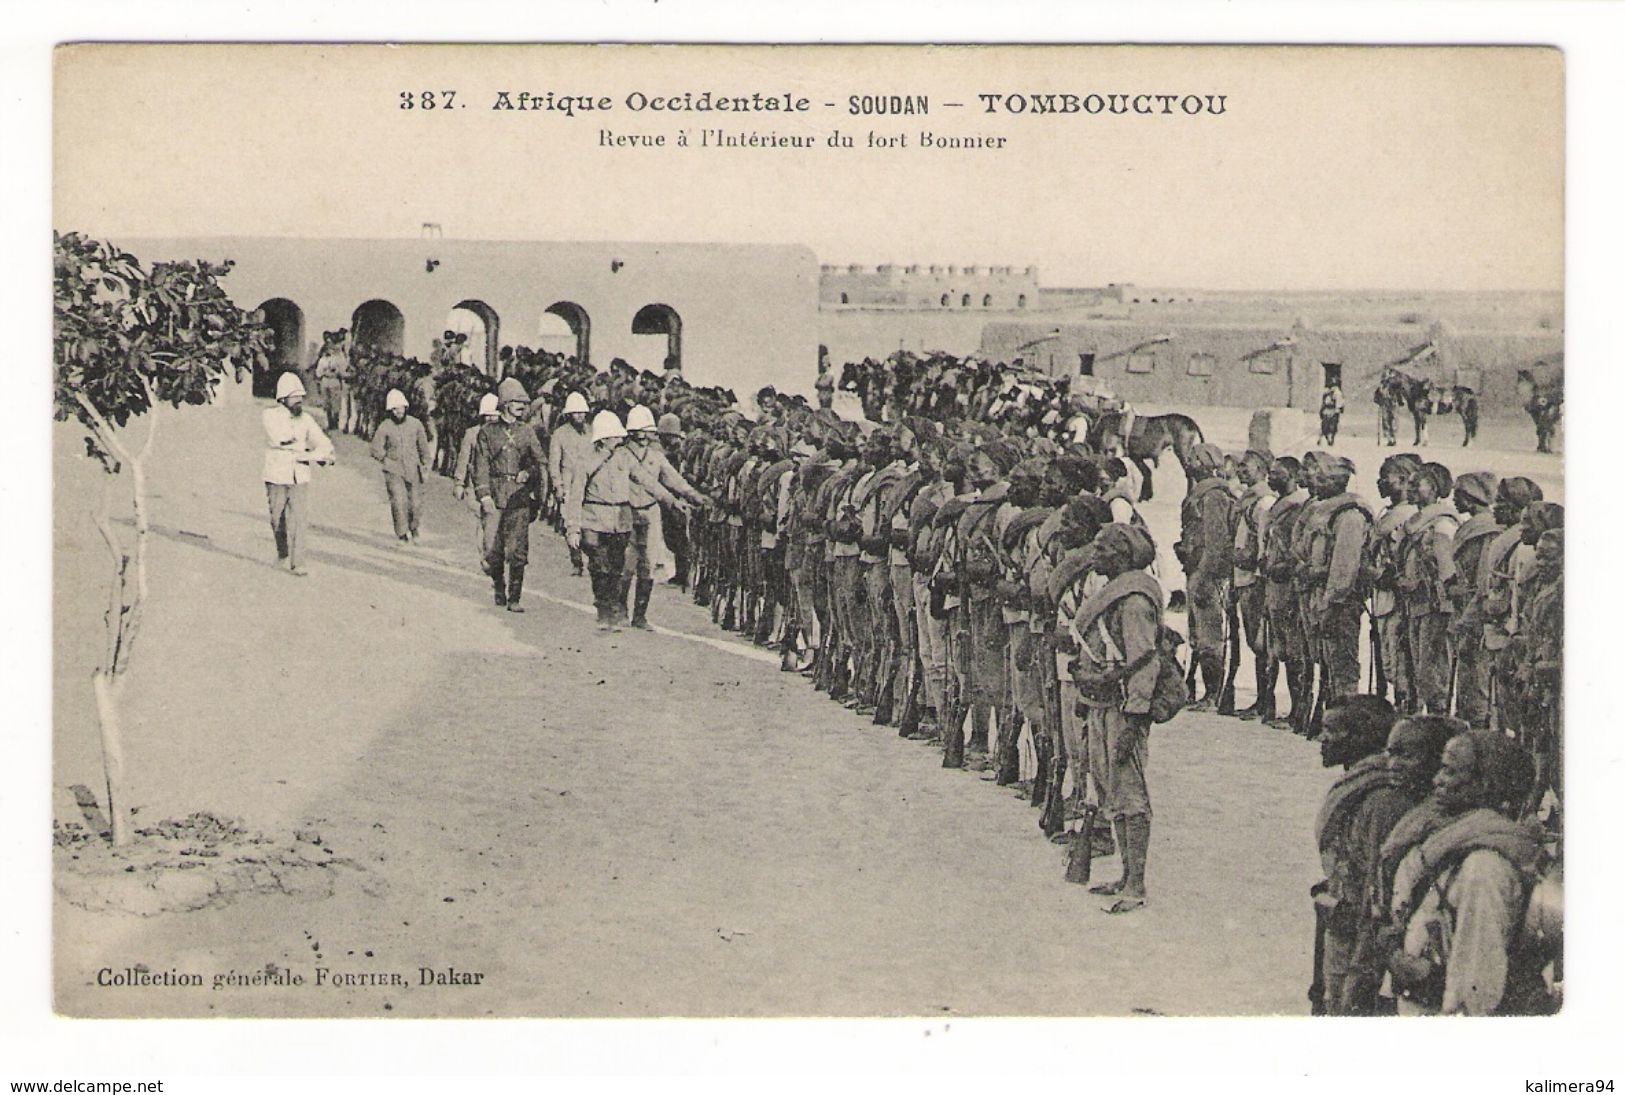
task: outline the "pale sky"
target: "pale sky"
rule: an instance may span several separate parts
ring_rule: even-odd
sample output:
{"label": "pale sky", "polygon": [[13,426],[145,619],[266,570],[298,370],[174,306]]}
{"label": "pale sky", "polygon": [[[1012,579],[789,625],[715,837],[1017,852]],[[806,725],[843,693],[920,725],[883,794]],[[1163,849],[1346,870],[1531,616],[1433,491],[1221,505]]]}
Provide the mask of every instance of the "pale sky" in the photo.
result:
{"label": "pale sky", "polygon": [[[1248,289],[1562,289],[1563,59],[1552,49],[1189,48],[112,46],[71,48],[58,54],[55,226],[117,236],[236,235],[415,237],[422,221],[439,222],[449,238],[806,243],[826,263],[1037,265],[1044,285],[1139,284]],[[978,92],[1225,95],[1223,116],[982,114]],[[810,100],[807,113],[681,113],[628,110],[626,96],[705,92],[788,94]],[[490,110],[499,91],[609,96],[613,110],[576,116]],[[812,149],[676,149],[676,133],[712,129],[816,137]],[[927,95],[928,116],[858,117],[848,113],[849,95]],[[914,148],[920,132],[1005,137],[1004,149],[959,151]],[[453,110],[400,110],[400,91],[456,90]],[[599,130],[666,138],[665,148],[604,147]],[[868,133],[906,135],[911,147],[891,152],[865,149]],[[854,149],[829,148],[833,129],[856,138]]]}

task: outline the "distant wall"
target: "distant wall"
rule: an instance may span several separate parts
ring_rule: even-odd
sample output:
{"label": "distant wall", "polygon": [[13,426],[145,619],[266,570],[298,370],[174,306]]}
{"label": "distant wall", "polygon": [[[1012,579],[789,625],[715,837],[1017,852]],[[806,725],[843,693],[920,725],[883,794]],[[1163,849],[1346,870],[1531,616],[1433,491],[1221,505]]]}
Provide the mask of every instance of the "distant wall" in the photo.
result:
{"label": "distant wall", "polygon": [[278,297],[293,302],[303,319],[305,356],[324,330],[351,327],[354,311],[367,300],[386,300],[402,313],[402,353],[426,359],[455,305],[477,301],[496,319],[500,343],[538,346],[543,313],[555,304],[574,303],[589,321],[590,361],[602,369],[617,355],[639,367],[660,370],[666,350],[665,338],[633,334],[633,318],[649,305],[665,305],[680,319],[680,355],[685,375],[694,383],[730,385],[742,396],[766,383],[811,395],[818,349],[818,261],[803,247],[505,241],[224,238],[124,239],[117,241],[145,262],[167,259],[235,259],[236,266],[222,284],[239,305],[250,310]]}
{"label": "distant wall", "polygon": [[[1078,374],[1083,355],[1093,354],[1093,373],[1123,398],[1148,403],[1316,408],[1323,385],[1323,363],[1341,364],[1343,389],[1351,407],[1368,399],[1384,366],[1435,340],[1438,358],[1420,368],[1431,376],[1449,378],[1457,367],[1481,368],[1480,403],[1488,412],[1517,409],[1516,370],[1562,350],[1561,333],[1459,333],[1423,327],[1317,328],[1226,325],[1173,325],[1148,322],[1105,322],[1090,324],[988,323],[978,350],[992,360],[1008,361],[1018,356],[1057,375]],[[1292,345],[1271,346],[1290,338]]]}

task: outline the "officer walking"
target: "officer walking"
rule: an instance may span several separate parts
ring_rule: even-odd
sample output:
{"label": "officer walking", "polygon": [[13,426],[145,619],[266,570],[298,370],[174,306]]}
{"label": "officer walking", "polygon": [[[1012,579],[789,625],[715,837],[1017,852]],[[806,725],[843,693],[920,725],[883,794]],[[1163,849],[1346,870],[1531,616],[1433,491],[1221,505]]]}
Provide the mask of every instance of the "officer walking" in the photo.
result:
{"label": "officer walking", "polygon": [[[562,513],[564,501],[570,489],[569,480],[581,466],[591,451],[592,443],[587,431],[588,403],[580,391],[571,391],[566,398],[562,413],[562,423],[552,434],[549,440],[548,459],[549,479],[557,505]],[[583,572],[583,561],[581,549],[573,542],[569,547],[573,575],[580,576]]]}
{"label": "officer walking", "polygon": [[[629,479],[632,520],[631,553],[626,568],[635,579],[634,605],[630,625],[641,630],[651,630],[647,617],[653,582],[649,551],[649,540],[656,513],[665,514],[666,510],[657,510],[660,501],[636,479]],[[703,505],[705,500],[672,465],[660,444],[655,441],[656,423],[648,407],[637,405],[628,414],[626,446],[646,474],[675,495],[685,498],[693,505]],[[687,518],[673,506],[670,511],[674,525]],[[621,600],[624,607],[625,597],[623,592]]]}
{"label": "officer walking", "polygon": [[631,493],[634,480],[657,501],[667,503],[687,513],[688,504],[676,498],[642,467],[633,451],[623,444],[627,430],[613,411],[600,411],[593,422],[591,450],[584,464],[568,476],[563,511],[567,542],[582,549],[587,557],[600,630],[618,631],[626,621],[623,579],[627,546],[633,531]]}
{"label": "officer walking", "polygon": [[284,372],[278,379],[276,390],[277,405],[263,411],[262,421],[268,445],[263,467],[270,519],[280,564],[286,563],[295,576],[305,576],[308,572],[302,562],[302,547],[311,465],[332,464],[335,458],[332,444],[311,416],[304,413],[305,390],[296,373]]}
{"label": "officer walking", "polygon": [[[479,421],[466,429],[460,445],[454,471],[454,496],[462,501],[473,482],[473,454],[477,439],[484,425],[498,421],[500,417],[499,401],[496,393],[487,393],[481,397],[478,408]],[[485,515],[475,499],[473,505],[478,518],[478,535],[479,561],[482,572],[486,571],[497,523]]]}
{"label": "officer walking", "polygon": [[520,603],[529,547],[529,525],[540,514],[540,492],[546,460],[533,429],[521,421],[529,405],[529,397],[519,380],[509,377],[500,383],[497,394],[500,405],[500,419],[482,426],[474,447],[473,479],[483,518],[497,524],[485,567],[492,580],[495,604],[513,612],[524,612]]}
{"label": "officer walking", "polygon": [[426,478],[433,452],[423,423],[408,414],[408,400],[402,391],[391,389],[386,398],[386,416],[371,441],[370,456],[382,464],[395,535],[400,542],[417,543],[419,533],[421,487]]}

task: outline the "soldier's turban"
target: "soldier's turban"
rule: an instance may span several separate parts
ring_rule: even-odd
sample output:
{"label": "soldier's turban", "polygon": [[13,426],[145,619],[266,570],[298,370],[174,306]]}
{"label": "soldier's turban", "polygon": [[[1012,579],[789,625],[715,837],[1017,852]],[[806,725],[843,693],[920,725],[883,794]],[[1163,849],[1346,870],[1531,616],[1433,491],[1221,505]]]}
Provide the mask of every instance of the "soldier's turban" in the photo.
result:
{"label": "soldier's turban", "polygon": [[1155,560],[1155,547],[1149,535],[1137,526],[1119,523],[1109,523],[1104,526],[1094,540],[1098,551],[1114,550],[1123,556],[1134,569],[1145,569]]}
{"label": "soldier's turban", "polygon": [[1224,458],[1222,452],[1217,446],[1210,443],[1202,443],[1193,447],[1189,453],[1189,461],[1193,472],[1202,475],[1210,475],[1222,467]]}
{"label": "soldier's turban", "polygon": [[1488,471],[1479,471],[1464,474],[1455,481],[1455,493],[1470,502],[1486,506],[1490,504],[1494,498],[1498,478]]}
{"label": "soldier's turban", "polygon": [[1513,476],[1501,480],[1498,489],[1498,497],[1511,505],[1522,508],[1543,499],[1542,488],[1532,480],[1522,476]]}

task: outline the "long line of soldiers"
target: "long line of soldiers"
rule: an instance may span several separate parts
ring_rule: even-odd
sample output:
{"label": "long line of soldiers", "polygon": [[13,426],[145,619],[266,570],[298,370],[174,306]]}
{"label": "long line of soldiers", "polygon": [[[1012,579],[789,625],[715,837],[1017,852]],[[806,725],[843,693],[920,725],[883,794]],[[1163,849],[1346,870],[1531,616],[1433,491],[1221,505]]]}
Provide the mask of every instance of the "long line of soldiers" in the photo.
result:
{"label": "long line of soldiers", "polygon": [[[1145,906],[1151,808],[1144,772],[1151,728],[1189,698],[1178,682],[1151,539],[1122,459],[1051,439],[1014,418],[997,425],[951,417],[863,427],[764,388],[754,422],[731,407],[731,393],[697,391],[678,381],[598,374],[582,386],[570,363],[549,364],[535,403],[515,380],[504,381],[501,421],[475,428],[474,486],[484,504],[518,428],[536,438],[517,447],[536,473],[501,511],[499,545],[548,512],[591,573],[601,627],[649,624],[649,539],[657,522],[678,564],[673,578],[720,624],[780,650],[782,666],[861,714],[942,749],[944,767],[988,768],[997,785],[1021,782],[1023,740],[1037,761],[1027,795],[1045,833],[1069,846],[1068,878],[1085,882],[1091,853],[1116,847],[1122,877],[1093,886],[1119,914]],[[1175,552],[1186,573],[1192,706],[1274,721],[1321,742],[1325,763],[1347,765],[1316,826],[1328,878],[1318,891],[1315,1011],[1371,1012],[1397,997],[1411,1010],[1532,1011],[1549,1003],[1550,958],[1512,924],[1550,878],[1550,842],[1527,824],[1546,802],[1554,829],[1561,795],[1562,513],[1528,478],[1461,475],[1404,453],[1383,461],[1380,512],[1349,491],[1352,462],[1317,450],[1297,459],[1254,450],[1229,457],[1205,443],[1180,454],[1189,480]],[[1243,642],[1253,656],[1257,700],[1237,713],[1233,690]],[[498,604],[519,596],[501,547],[485,549]],[[1274,720],[1276,683],[1284,667],[1290,710]],[[1369,683],[1361,693],[1361,627],[1370,632]]]}
{"label": "long line of soldiers", "polygon": [[[1327,702],[1362,692],[1391,699],[1401,713],[1457,716],[1474,729],[1494,729],[1516,739],[1537,766],[1529,807],[1561,791],[1562,505],[1544,501],[1540,485],[1522,476],[1499,478],[1482,470],[1455,477],[1446,466],[1406,454],[1389,455],[1381,464],[1378,486],[1384,504],[1379,511],[1348,489],[1355,467],[1347,458],[1313,450],[1301,460],[1250,450],[1234,460],[1200,445],[1186,462],[1192,483],[1182,506],[1182,541],[1176,548],[1186,569],[1193,665],[1206,690],[1198,706],[1276,722],[1310,738],[1318,735]],[[1249,709],[1234,711],[1234,682],[1243,641],[1252,655],[1257,699]],[[1283,668],[1291,709],[1276,719],[1276,682]],[[1362,629],[1369,637],[1368,655],[1362,659]],[[1362,660],[1370,672],[1362,689]]]}

